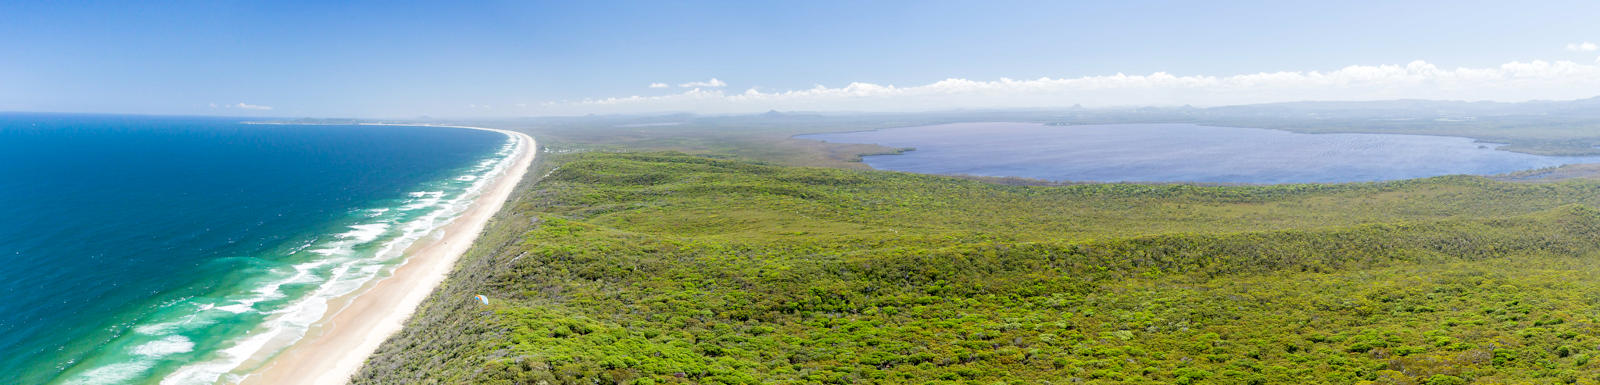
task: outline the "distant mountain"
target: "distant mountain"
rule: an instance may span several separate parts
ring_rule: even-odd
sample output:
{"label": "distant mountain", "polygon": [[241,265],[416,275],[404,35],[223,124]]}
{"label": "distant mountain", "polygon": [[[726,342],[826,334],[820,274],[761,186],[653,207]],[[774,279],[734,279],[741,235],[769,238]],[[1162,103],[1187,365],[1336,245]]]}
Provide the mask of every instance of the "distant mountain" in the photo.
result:
{"label": "distant mountain", "polygon": [[1500,116],[1561,114],[1594,117],[1600,117],[1600,97],[1568,101],[1480,102],[1426,100],[1352,101],[1313,101],[1259,104],[1215,107],[1204,109],[1207,115],[1263,115],[1287,117],[1351,118],[1396,117],[1473,116],[1477,117]]}

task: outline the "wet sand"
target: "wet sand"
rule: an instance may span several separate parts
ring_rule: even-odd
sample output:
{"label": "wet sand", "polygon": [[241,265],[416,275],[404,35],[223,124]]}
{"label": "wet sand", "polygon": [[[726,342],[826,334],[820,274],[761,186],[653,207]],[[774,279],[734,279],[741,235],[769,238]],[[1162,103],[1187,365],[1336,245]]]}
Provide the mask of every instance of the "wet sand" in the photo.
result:
{"label": "wet sand", "polygon": [[493,215],[497,213],[525,174],[537,152],[535,139],[521,133],[474,127],[462,127],[502,132],[517,138],[520,147],[511,166],[474,200],[468,210],[448,224],[415,244],[406,252],[407,258],[390,276],[376,280],[366,288],[330,304],[330,309],[340,309],[327,315],[301,339],[267,361],[257,370],[247,375],[241,384],[345,384],[382,342],[398,331],[423,301],[447,276],[460,256],[468,250]]}

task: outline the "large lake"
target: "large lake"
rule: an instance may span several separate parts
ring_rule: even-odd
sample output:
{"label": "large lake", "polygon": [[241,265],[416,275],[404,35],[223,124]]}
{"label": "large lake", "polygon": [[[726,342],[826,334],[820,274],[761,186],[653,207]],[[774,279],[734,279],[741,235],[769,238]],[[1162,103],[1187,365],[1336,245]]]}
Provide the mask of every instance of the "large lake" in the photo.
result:
{"label": "large lake", "polygon": [[866,156],[863,161],[874,168],[921,173],[1024,177],[1058,181],[1147,182],[1283,183],[1380,181],[1457,174],[1487,175],[1579,163],[1600,163],[1600,156],[1576,157],[1541,156],[1497,150],[1494,145],[1458,137],[1374,134],[1304,134],[1277,130],[1204,126],[1189,124],[1127,124],[1052,126],[1029,123],[961,123],[855,132],[801,135],[796,137],[831,142],[877,144],[890,147],[912,147],[916,149],[899,155]]}

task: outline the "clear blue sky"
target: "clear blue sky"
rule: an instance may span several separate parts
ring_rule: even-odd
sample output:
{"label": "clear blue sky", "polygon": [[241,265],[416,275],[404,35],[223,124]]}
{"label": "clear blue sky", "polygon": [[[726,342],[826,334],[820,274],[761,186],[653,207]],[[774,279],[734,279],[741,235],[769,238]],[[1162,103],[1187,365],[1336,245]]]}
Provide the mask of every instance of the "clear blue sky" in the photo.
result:
{"label": "clear blue sky", "polygon": [[[719,79],[728,94],[845,86],[853,82],[908,87],[957,78],[976,80],[1058,78],[1163,72],[1181,76],[1217,76],[1280,71],[1331,71],[1353,65],[1402,65],[1418,59],[1445,68],[1491,68],[1513,61],[1564,60],[1592,67],[1597,53],[1564,45],[1600,40],[1600,4],[1592,1],[1375,1],[1319,2],[1280,1],[970,2],[877,1],[707,2],[272,2],[206,1],[147,4],[143,2],[18,2],[0,2],[0,110],[172,114],[381,117],[561,114],[560,101],[681,93],[681,83]],[[618,111],[695,110],[695,104],[645,105]],[[517,104],[543,106],[519,112]],[[272,110],[239,108],[239,102]]]}

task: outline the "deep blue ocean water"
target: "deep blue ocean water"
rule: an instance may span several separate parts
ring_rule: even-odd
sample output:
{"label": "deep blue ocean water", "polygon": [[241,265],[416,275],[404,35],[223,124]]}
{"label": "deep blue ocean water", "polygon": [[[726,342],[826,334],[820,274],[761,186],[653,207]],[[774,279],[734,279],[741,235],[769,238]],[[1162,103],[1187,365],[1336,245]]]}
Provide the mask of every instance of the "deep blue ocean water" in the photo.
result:
{"label": "deep blue ocean water", "polygon": [[1458,174],[1489,175],[1570,164],[1600,162],[1600,157],[1562,157],[1533,155],[1497,150],[1495,145],[1457,137],[1372,134],[1306,134],[1264,129],[1202,126],[1190,124],[1124,124],[1053,126],[1029,123],[961,123],[841,133],[801,135],[797,138],[847,143],[867,143],[914,150],[902,154],[863,157],[866,164],[879,169],[935,174],[1023,177],[1059,181],[1130,182],[1200,182],[1270,184],[1381,181]]}
{"label": "deep blue ocean water", "polygon": [[0,114],[0,299],[0,383],[155,383],[166,377],[177,383],[214,381],[249,357],[292,340],[327,307],[319,301],[349,291],[398,263],[398,250],[461,210],[461,203],[512,149],[505,135],[487,131],[438,127],[247,125],[237,119],[86,115]]}

